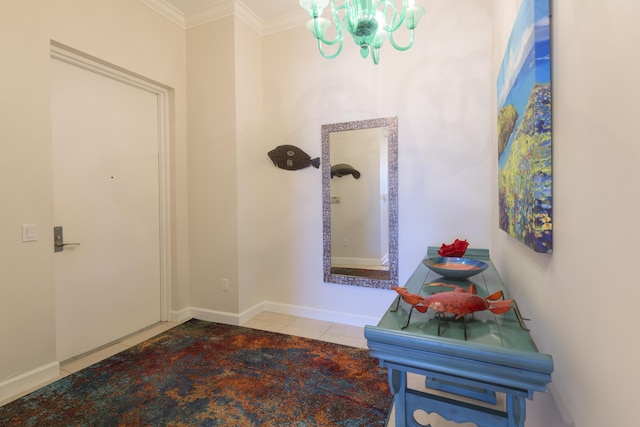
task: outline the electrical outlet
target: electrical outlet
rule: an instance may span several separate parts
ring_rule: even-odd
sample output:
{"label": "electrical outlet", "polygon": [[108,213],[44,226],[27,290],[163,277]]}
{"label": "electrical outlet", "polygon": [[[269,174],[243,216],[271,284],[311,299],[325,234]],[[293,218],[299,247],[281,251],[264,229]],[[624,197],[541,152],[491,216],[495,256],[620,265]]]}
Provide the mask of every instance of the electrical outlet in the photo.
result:
{"label": "electrical outlet", "polygon": [[223,278],[222,281],[222,290],[225,291],[229,291],[229,280],[227,278]]}

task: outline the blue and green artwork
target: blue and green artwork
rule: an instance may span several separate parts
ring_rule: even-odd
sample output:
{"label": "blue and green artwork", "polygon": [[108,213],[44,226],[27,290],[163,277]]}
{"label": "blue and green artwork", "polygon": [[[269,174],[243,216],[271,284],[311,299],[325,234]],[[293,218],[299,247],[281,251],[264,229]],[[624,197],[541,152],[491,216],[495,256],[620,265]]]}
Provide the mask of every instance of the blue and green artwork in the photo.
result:
{"label": "blue and green artwork", "polygon": [[549,0],[523,0],[506,49],[497,81],[498,119],[499,224],[500,228],[535,251],[542,253],[552,253],[552,189],[551,68]]}

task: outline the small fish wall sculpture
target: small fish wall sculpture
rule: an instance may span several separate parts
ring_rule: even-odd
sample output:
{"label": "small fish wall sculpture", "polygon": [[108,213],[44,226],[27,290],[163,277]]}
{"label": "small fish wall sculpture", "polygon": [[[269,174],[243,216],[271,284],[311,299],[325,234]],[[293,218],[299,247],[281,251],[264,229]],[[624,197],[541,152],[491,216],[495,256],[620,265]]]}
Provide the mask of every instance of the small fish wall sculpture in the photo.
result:
{"label": "small fish wall sculpture", "polygon": [[359,179],[361,175],[359,171],[352,166],[348,164],[338,164],[331,167],[331,178],[336,177],[342,177],[348,175],[352,175],[355,179]]}
{"label": "small fish wall sculpture", "polygon": [[318,157],[313,159],[306,153],[298,147],[291,145],[281,145],[268,152],[268,155],[276,167],[287,170],[298,170],[312,166],[316,168],[320,168],[320,158]]}

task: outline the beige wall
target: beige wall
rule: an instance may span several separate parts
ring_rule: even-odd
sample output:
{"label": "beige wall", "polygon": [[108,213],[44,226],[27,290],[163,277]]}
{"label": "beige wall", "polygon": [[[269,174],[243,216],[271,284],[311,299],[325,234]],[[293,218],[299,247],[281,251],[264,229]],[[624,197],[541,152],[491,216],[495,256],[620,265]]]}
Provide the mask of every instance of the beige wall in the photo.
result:
{"label": "beige wall", "polygon": [[[640,374],[637,368],[637,302],[640,298],[640,288],[633,268],[640,253],[636,243],[640,238],[640,230],[635,224],[640,214],[637,167],[640,162],[640,145],[635,137],[640,89],[640,60],[637,54],[640,29],[636,23],[640,8],[637,3],[620,0],[593,2],[578,0],[552,1],[552,38],[554,251],[553,255],[537,255],[498,229],[497,180],[492,182],[492,256],[525,316],[530,317],[532,334],[541,351],[553,354],[555,369],[549,395],[536,395],[530,404],[527,426],[580,427],[612,426],[629,427],[637,425],[636,397]],[[495,0],[493,69],[496,76],[518,5],[506,0]],[[494,155],[492,176],[497,176],[497,167]]]}
{"label": "beige wall", "polygon": [[242,285],[239,295],[239,313],[246,312],[265,300],[264,260],[264,229],[269,226],[269,217],[263,213],[264,199],[263,176],[261,169],[255,166],[270,162],[265,152],[261,149],[263,138],[263,108],[269,108],[264,106],[263,89],[263,52],[262,38],[241,20],[236,19],[235,31],[236,53],[236,96],[237,102],[236,117],[238,176],[237,190],[238,212],[238,255],[239,273],[237,282],[230,285],[236,288]]}
{"label": "beige wall", "polygon": [[228,278],[231,284],[238,282],[238,217],[237,198],[238,172],[236,148],[237,144],[236,126],[237,114],[234,38],[234,17],[229,17],[187,30],[187,59],[189,127],[189,228],[191,285],[190,306],[203,309],[232,313],[238,313],[238,292],[236,286],[228,292],[222,292],[222,278]]}
{"label": "beige wall", "polygon": [[[256,167],[269,158],[260,149],[262,138],[262,41],[259,34],[238,18],[228,17],[187,30],[189,131],[189,163],[191,307],[208,318],[216,319],[217,315],[236,321],[238,315],[264,301],[264,279],[262,275],[262,238],[264,226],[262,177]],[[222,289],[222,279],[229,279],[229,292]]]}
{"label": "beige wall", "polygon": [[[293,172],[274,168],[266,153],[280,144],[295,144],[314,157],[321,155],[320,126],[325,123],[398,115],[400,126],[400,210],[401,280],[406,280],[427,251],[427,247],[465,236],[476,246],[489,247],[490,160],[483,154],[490,150],[491,50],[490,1],[468,1],[454,3],[443,1],[432,2],[413,50],[403,53],[386,46],[379,67],[361,58],[349,39],[340,58],[330,61],[319,56],[313,39],[303,26],[260,38],[238,19],[226,18],[187,30],[189,130],[189,183],[190,305],[196,315],[212,320],[224,318],[236,322],[257,308],[355,324],[375,323],[393,298],[393,292],[322,283],[322,239],[321,174],[315,167]],[[229,278],[230,292],[222,291],[222,278]],[[451,206],[444,203],[453,194],[458,196]],[[446,176],[448,188],[437,185]],[[450,29],[459,26],[469,29],[463,32]]]}
{"label": "beige wall", "polygon": [[[0,352],[0,383],[16,376],[39,368],[55,361],[55,338],[53,285],[51,149],[49,78],[49,52],[51,39],[172,88],[171,154],[172,240],[172,306],[177,309],[188,304],[186,172],[186,113],[185,32],[136,0],[111,0],[107,2],[68,0],[24,2],[11,0],[0,2],[0,52],[2,56],[0,95],[0,198],[1,202],[0,243],[0,339],[3,343]],[[21,243],[21,226],[24,222],[37,224],[38,242]]]}
{"label": "beige wall", "polygon": [[[487,155],[493,148],[491,137],[491,98],[495,81],[491,75],[491,1],[470,0],[425,2],[427,11],[418,30],[414,47],[405,52],[397,52],[389,45],[383,47],[379,66],[361,58],[355,44],[348,38],[340,56],[332,60],[322,58],[309,31],[304,26],[264,37],[264,130],[262,154],[281,144],[296,145],[313,157],[321,155],[321,124],[398,115],[399,126],[399,233],[400,281],[405,282],[425,255],[428,246],[453,241],[456,237],[467,238],[474,247],[490,247],[491,158]],[[355,323],[376,323],[394,298],[395,292],[322,283],[322,229],[321,172],[313,167],[293,172],[276,169],[266,160],[254,166],[263,179],[264,203],[261,211],[269,221],[264,231],[265,250],[260,255],[267,261],[263,275],[266,297],[276,309],[296,313],[312,313],[316,317]]]}

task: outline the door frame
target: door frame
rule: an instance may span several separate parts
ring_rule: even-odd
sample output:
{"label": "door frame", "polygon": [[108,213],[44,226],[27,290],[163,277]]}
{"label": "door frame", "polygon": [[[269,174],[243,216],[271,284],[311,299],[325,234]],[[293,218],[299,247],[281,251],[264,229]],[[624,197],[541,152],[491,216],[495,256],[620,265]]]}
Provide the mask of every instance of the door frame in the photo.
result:
{"label": "door frame", "polygon": [[53,58],[146,91],[157,95],[158,119],[158,174],[159,204],[158,208],[159,218],[159,249],[160,281],[160,321],[170,321],[171,281],[171,227],[170,208],[171,204],[170,193],[170,134],[169,130],[170,88],[108,63],[52,40],[50,48],[50,56]]}

